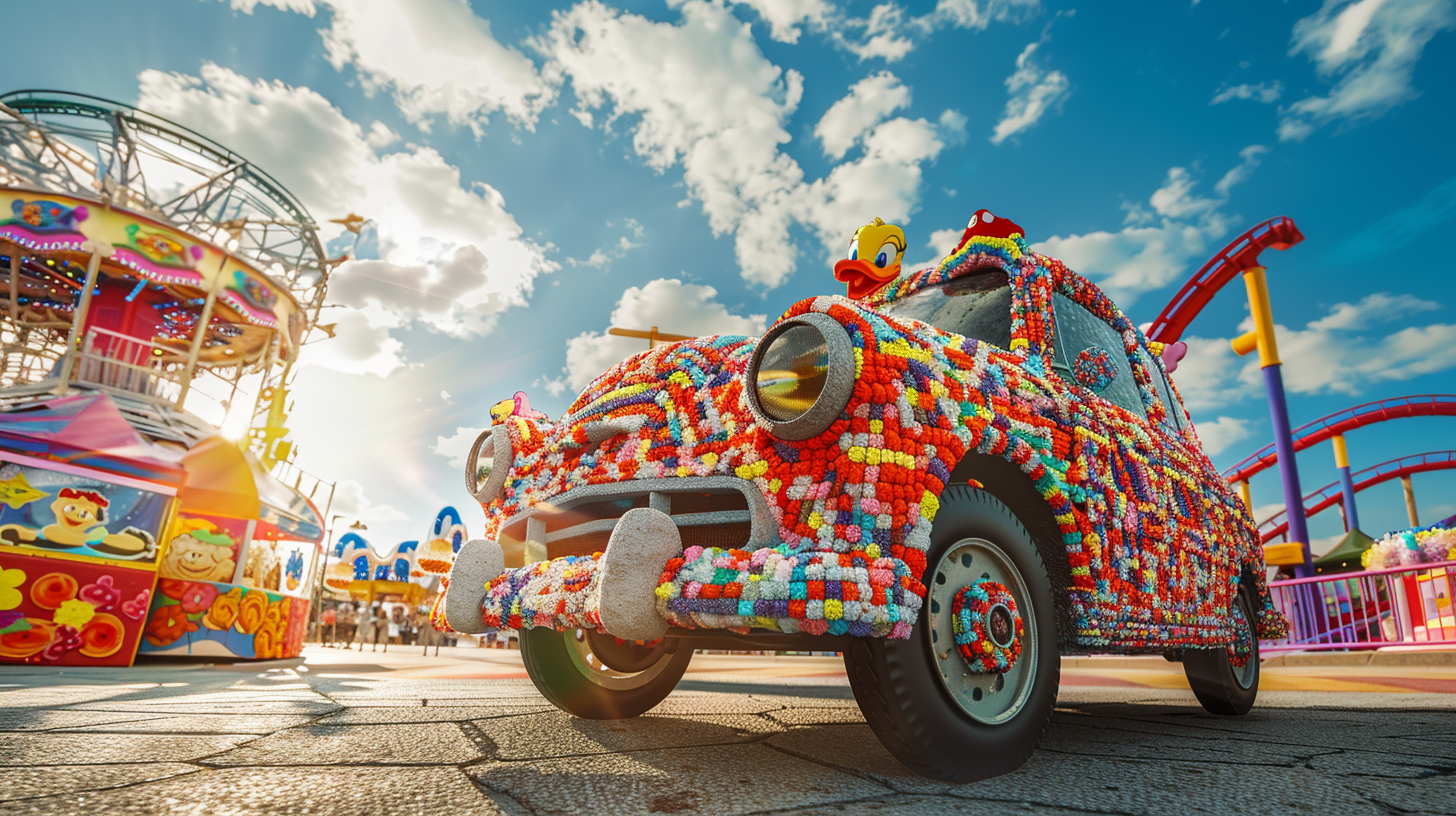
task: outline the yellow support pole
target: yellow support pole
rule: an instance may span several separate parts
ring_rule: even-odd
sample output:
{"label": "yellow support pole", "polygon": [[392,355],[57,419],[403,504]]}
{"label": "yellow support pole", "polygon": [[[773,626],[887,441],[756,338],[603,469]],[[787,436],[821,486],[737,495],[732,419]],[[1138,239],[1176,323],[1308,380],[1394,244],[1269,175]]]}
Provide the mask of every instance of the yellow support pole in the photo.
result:
{"label": "yellow support pole", "polygon": [[1238,483],[1241,497],[1252,517],[1253,508],[1250,484],[1247,480],[1243,480]]}
{"label": "yellow support pole", "polygon": [[1244,271],[1242,276],[1246,285],[1254,327],[1254,334],[1262,368],[1280,364],[1270,306],[1265,269],[1261,267],[1252,267]]}
{"label": "yellow support pole", "polygon": [[1337,468],[1346,468],[1350,466],[1346,444],[1342,434],[1331,437],[1334,451],[1334,455]]}
{"label": "yellow support pole", "polygon": [[1411,478],[1408,474],[1407,476],[1401,476],[1401,480],[1410,524],[1412,528],[1420,526]]}

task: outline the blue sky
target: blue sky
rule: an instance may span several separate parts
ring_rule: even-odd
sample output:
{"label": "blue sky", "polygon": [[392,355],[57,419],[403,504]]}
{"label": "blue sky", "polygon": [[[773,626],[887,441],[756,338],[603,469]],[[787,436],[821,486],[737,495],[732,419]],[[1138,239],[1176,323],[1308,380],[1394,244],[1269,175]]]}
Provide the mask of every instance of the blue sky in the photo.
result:
{"label": "blue sky", "polygon": [[[1104,286],[1138,323],[1150,321],[1200,263],[1245,229],[1273,215],[1291,215],[1308,238],[1300,247],[1265,255],[1295,424],[1379,397],[1450,391],[1456,348],[1450,238],[1455,221],[1456,7],[1444,0],[1073,4],[1027,0],[952,0],[908,4],[805,0],[537,3],[448,0],[172,0],[168,2],[56,2],[7,8],[9,57],[0,71],[2,89],[60,88],[136,104],[224,142],[285,183],[321,222],[354,211],[374,221],[354,260],[336,272],[328,315],[340,336],[305,350],[292,424],[304,468],[342,483],[337,508],[363,517],[378,548],[420,535],[441,504],[454,503],[480,529],[455,465],[496,402],[523,388],[537,408],[558,416],[585,381],[641,345],[603,335],[613,323],[680,333],[755,332],[798,299],[841,289],[829,271],[855,228],[876,215],[905,226],[908,261],[933,262],[981,206],[1019,222],[1033,244]],[[1221,293],[1188,330],[1191,353],[1175,377],[1217,465],[1227,466],[1270,438],[1258,371],[1227,349],[1248,311],[1238,286]],[[1357,470],[1402,455],[1456,447],[1456,421],[1436,418],[1397,422],[1353,432],[1348,445]],[[1394,481],[1361,494],[1362,525],[1372,534],[1405,525],[1399,485]],[[1456,512],[1456,472],[1415,476],[1423,521]],[[1299,456],[1306,493],[1336,478],[1328,444]],[[1273,473],[1255,479],[1256,506],[1281,501]],[[1311,521],[1316,540],[1341,532],[1333,510]],[[327,226],[335,249],[350,243]]]}

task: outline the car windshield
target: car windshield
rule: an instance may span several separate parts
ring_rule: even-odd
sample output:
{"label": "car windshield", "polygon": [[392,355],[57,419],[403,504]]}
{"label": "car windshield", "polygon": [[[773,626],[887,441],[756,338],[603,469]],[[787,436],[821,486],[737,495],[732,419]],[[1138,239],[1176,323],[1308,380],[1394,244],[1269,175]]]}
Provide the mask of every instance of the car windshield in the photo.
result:
{"label": "car windshield", "polygon": [[926,288],[880,307],[881,312],[895,318],[908,318],[927,323],[939,329],[992,344],[1003,349],[1009,348],[1011,341],[1011,292],[1008,275],[1000,269],[985,269],[971,272],[940,286]]}

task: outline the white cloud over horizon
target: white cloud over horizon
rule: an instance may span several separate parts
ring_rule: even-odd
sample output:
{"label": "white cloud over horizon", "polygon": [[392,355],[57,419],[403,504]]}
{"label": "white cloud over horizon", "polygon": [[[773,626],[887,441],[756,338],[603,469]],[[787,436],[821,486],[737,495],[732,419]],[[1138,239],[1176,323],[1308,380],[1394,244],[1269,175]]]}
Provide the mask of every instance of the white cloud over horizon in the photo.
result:
{"label": "white cloud over horizon", "polygon": [[1094,281],[1126,310],[1141,294],[1166,286],[1187,270],[1191,262],[1208,254],[1215,242],[1230,232],[1234,219],[1222,211],[1232,188],[1248,179],[1269,148],[1253,144],[1240,151],[1241,162],[1226,172],[1214,186],[1215,197],[1202,197],[1196,191],[1198,181],[1187,167],[1170,167],[1163,183],[1148,199],[1150,209],[1137,202],[1127,205],[1123,229],[1117,232],[1096,231],[1079,235],[1055,236],[1033,245],[1034,250],[1063,260],[1069,267]]}
{"label": "white cloud over horizon", "polygon": [[[933,160],[965,120],[942,115],[943,125],[905,117],[882,119],[900,106],[890,77],[875,76],[855,86],[834,114],[854,125],[852,137],[828,142],[825,149],[859,147],[857,156],[834,167],[826,177],[807,182],[802,167],[780,148],[791,139],[785,125],[801,101],[804,77],[796,70],[783,70],[764,57],[748,26],[721,6],[697,0],[681,2],[679,23],[657,22],[589,0],[554,15],[551,29],[530,43],[548,59],[542,74],[555,84],[570,84],[578,103],[574,113],[584,126],[609,132],[618,121],[629,121],[633,151],[659,174],[680,166],[689,199],[699,202],[714,234],[732,233],[743,279],[770,289],[783,284],[796,268],[797,248],[789,232],[795,221],[819,237],[827,258],[841,251],[852,225],[877,217],[904,223],[918,197],[924,163]],[[671,63],[675,70],[664,74],[662,64]]]}
{"label": "white cloud over horizon", "polygon": [[1009,97],[1001,118],[995,126],[990,141],[998,145],[1007,139],[1035,126],[1046,113],[1059,107],[1071,93],[1071,81],[1060,71],[1045,71],[1032,60],[1036,49],[1047,41],[1045,37],[1041,40],[1028,44],[1017,58],[1015,71],[1005,81]]}
{"label": "white cloud over horizon", "polygon": [[[654,326],[664,333],[698,336],[726,334],[759,335],[766,329],[766,314],[735,315],[717,300],[718,292],[713,286],[686,283],[676,278],[659,278],[640,286],[629,287],[623,293],[609,319],[609,326],[644,330]],[[564,394],[568,388],[574,393],[584,389],[592,380],[617,363],[646,350],[643,340],[613,336],[604,332],[587,331],[567,340],[566,361],[562,376],[543,383],[552,395]]]}
{"label": "white cloud over horizon", "polygon": [[[356,211],[376,224],[380,260],[351,260],[339,266],[331,275],[329,303],[356,313],[332,312],[340,335],[332,342],[305,350],[305,362],[386,376],[404,363],[401,345],[388,337],[388,330],[415,323],[455,337],[488,332],[501,310],[525,304],[538,275],[556,268],[542,247],[526,239],[499,192],[484,183],[464,183],[459,170],[432,148],[406,144],[386,153],[370,144],[380,142],[378,127],[367,132],[316,91],[265,80],[250,80],[226,68],[206,62],[196,76],[147,69],[139,77],[138,105],[225,143],[269,172],[295,194],[320,222]],[[324,236],[341,230],[325,223]]]}
{"label": "white cloud over horizon", "polygon": [[[1410,295],[1376,292],[1354,303],[1340,302],[1327,307],[1325,314],[1296,329],[1276,323],[1275,330],[1286,391],[1292,394],[1341,394],[1357,396],[1380,383],[1401,381],[1456,368],[1456,324],[1443,323],[1417,324],[1418,315],[1441,312],[1441,304]],[[1258,357],[1238,358],[1229,346],[1230,338],[1185,337],[1189,352],[1172,376],[1191,415],[1258,398],[1264,392]],[[1379,328],[1389,323],[1401,326],[1390,332]],[[1252,323],[1246,318],[1240,330],[1252,329]]]}
{"label": "white cloud over horizon", "polygon": [[1317,12],[1298,21],[1293,28],[1290,55],[1303,54],[1314,62],[1319,77],[1335,82],[1327,95],[1306,97],[1283,109],[1278,131],[1281,141],[1303,141],[1318,127],[1335,122],[1351,124],[1379,117],[1417,95],[1411,77],[1425,47],[1436,34],[1456,27],[1456,4],[1446,0],[1326,0]]}

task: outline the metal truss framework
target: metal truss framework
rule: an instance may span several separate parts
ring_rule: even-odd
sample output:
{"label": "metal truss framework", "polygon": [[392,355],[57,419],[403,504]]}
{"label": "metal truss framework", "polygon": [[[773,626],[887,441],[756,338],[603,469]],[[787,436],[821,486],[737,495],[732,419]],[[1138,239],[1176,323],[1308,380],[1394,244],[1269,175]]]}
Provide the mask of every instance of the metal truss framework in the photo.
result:
{"label": "metal truss framework", "polygon": [[[329,260],[314,221],[300,201],[269,175],[233,151],[185,127],[127,105],[86,95],[46,90],[26,90],[0,95],[0,185],[60,193],[130,209],[224,248],[271,276],[299,302],[311,330],[325,299],[330,271],[341,259]],[[250,426],[259,427],[267,418],[273,396],[289,379],[293,361],[272,358],[262,368]]]}

